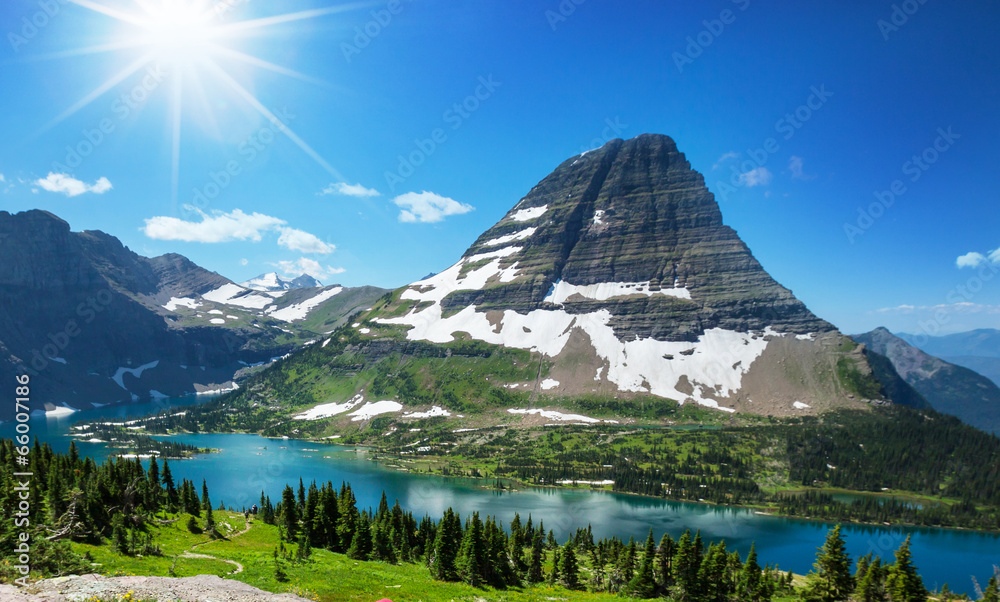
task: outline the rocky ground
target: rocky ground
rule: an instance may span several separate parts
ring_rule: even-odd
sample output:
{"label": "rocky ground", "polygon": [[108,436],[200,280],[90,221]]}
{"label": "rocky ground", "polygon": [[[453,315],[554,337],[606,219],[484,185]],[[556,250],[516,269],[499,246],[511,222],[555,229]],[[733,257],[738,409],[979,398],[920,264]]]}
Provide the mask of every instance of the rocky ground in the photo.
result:
{"label": "rocky ground", "polygon": [[95,596],[101,599],[117,599],[130,592],[133,599],[163,602],[223,602],[306,601],[306,599],[292,594],[275,594],[261,590],[241,582],[208,575],[182,578],[129,576],[130,577],[108,577],[92,574],[43,580],[24,588],[8,585],[0,585],[0,600],[8,602],[76,602],[89,600]]}

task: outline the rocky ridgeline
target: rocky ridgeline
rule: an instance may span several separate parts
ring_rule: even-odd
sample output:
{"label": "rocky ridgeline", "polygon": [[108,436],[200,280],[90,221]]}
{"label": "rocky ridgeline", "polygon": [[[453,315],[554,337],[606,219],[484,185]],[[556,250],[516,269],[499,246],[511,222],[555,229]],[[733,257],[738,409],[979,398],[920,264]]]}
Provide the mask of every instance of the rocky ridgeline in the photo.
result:
{"label": "rocky ridgeline", "polygon": [[[606,306],[614,313],[611,324],[620,339],[695,340],[709,328],[743,331],[762,330],[768,326],[777,331],[802,334],[835,330],[831,325],[815,316],[789,291],[771,278],[732,229],[724,225],[719,207],[700,174],[693,169],[670,137],[647,134],[627,141],[615,140],[598,149],[567,160],[529,192],[502,220],[482,235],[465,254],[466,258],[515,244],[523,249],[503,261],[501,267],[517,264],[518,277],[509,283],[497,283],[482,290],[455,292],[444,300],[446,311],[472,304],[483,309],[498,308],[528,311],[546,306],[546,298],[558,280],[578,286],[614,282],[650,283],[652,293],[663,288],[687,290],[691,298],[667,295],[636,296],[600,301],[579,296],[568,298],[561,305],[571,313],[590,313]],[[510,237],[510,243],[496,243]]]}

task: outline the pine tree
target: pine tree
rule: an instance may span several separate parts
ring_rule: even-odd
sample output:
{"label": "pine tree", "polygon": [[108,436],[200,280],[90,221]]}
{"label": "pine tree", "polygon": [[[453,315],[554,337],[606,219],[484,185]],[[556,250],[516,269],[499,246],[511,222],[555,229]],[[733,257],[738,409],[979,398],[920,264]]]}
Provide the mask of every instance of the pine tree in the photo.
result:
{"label": "pine tree", "polygon": [[983,592],[983,596],[980,602],[1000,602],[1000,586],[998,586],[998,578],[995,573],[990,579],[987,587]]}
{"label": "pine tree", "polygon": [[737,596],[741,601],[748,602],[759,602],[763,599],[766,588],[762,578],[761,569],[758,563],[758,557],[753,543],[743,566],[737,585]]}
{"label": "pine tree", "polygon": [[547,581],[549,585],[555,585],[559,581],[560,559],[560,548],[557,547],[553,552],[553,561],[551,570]]}
{"label": "pine tree", "polygon": [[211,511],[212,507],[209,498],[208,490],[207,486],[207,482],[203,478],[202,495],[202,499],[201,506],[202,510]]}
{"label": "pine tree", "polygon": [[575,551],[575,546],[571,538],[563,547],[559,560],[559,579],[566,588],[572,590],[580,588],[579,577],[579,568]]}
{"label": "pine tree", "polygon": [[808,600],[814,600],[818,602],[839,602],[847,600],[854,589],[854,579],[850,572],[851,561],[846,551],[846,546],[841,534],[841,526],[837,525],[829,531],[825,543],[819,550],[813,572],[809,574],[805,595]]}
{"label": "pine tree", "polygon": [[287,541],[296,541],[298,532],[298,518],[297,507],[293,490],[287,484],[282,493],[281,509],[282,519],[282,525]]}
{"label": "pine tree", "polygon": [[659,584],[665,589],[669,587],[673,584],[673,558],[676,551],[676,544],[669,534],[665,533],[663,534],[656,552],[656,564],[658,575]]}
{"label": "pine tree", "polygon": [[653,572],[653,568],[655,561],[655,547],[653,538],[652,529],[650,529],[644,548],[643,557],[636,572],[625,588],[625,593],[633,597],[645,599],[655,596],[656,584]]}
{"label": "pine tree", "polygon": [[356,526],[354,537],[346,554],[351,558],[357,560],[369,560],[373,546],[370,520],[366,512],[362,512]]}
{"label": "pine tree", "polygon": [[925,602],[927,598],[927,591],[913,563],[910,548],[911,542],[909,536],[895,553],[895,563],[889,567],[886,577],[886,591],[892,602]]}
{"label": "pine tree", "polygon": [[480,587],[483,583],[487,566],[485,546],[483,534],[483,525],[478,512],[474,512],[464,533],[459,554],[459,562],[462,581],[474,587]]}
{"label": "pine tree", "polygon": [[673,565],[674,580],[681,589],[683,593],[690,597],[695,597],[698,590],[698,571],[700,567],[699,555],[695,548],[690,531],[686,531],[679,539]]}
{"label": "pine tree", "polygon": [[448,508],[438,526],[435,540],[431,554],[431,569],[433,576],[437,579],[445,581],[458,581],[457,554],[460,536],[458,532],[460,523],[459,519],[452,509]]}
{"label": "pine tree", "polygon": [[384,521],[382,524],[376,523],[373,529],[373,541],[372,560],[376,560],[396,564],[396,557],[393,548],[388,527]]}
{"label": "pine tree", "polygon": [[[870,557],[863,557],[859,562],[857,585],[854,596],[858,602],[883,602],[885,599],[884,586],[884,570],[879,557],[875,557],[869,560]],[[863,567],[864,573],[860,573]]]}
{"label": "pine tree", "polygon": [[530,559],[526,576],[526,580],[530,583],[539,583],[544,580],[542,563],[544,559],[543,542],[541,532],[536,530],[532,541]]}

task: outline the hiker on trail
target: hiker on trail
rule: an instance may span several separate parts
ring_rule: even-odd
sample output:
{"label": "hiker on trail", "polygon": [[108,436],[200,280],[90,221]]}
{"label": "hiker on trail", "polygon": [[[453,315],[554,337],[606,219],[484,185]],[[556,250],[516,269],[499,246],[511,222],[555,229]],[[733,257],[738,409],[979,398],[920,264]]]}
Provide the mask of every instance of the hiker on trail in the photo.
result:
{"label": "hiker on trail", "polygon": [[256,504],[254,504],[251,509],[251,512],[256,516],[258,512],[258,508]]}

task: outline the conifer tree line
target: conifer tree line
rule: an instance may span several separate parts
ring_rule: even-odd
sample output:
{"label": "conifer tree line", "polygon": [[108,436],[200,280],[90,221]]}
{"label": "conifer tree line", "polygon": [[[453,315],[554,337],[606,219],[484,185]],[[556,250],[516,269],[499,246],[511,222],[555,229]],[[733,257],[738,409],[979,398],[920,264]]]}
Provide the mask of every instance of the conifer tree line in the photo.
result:
{"label": "conifer tree line", "polygon": [[[305,485],[300,478],[297,488],[286,486],[276,504],[262,491],[258,519],[278,527],[283,543],[295,544],[295,561],[308,562],[314,549],[325,549],[361,561],[425,564],[434,579],[501,588],[548,583],[573,589],[616,593],[642,599],[665,597],[686,602],[768,602],[775,597],[799,597],[810,602],[925,602],[929,595],[912,560],[909,537],[898,549],[891,563],[869,554],[858,559],[854,571],[839,526],[832,528],[805,583],[793,588],[792,576],[768,565],[760,566],[754,546],[744,558],[721,542],[705,543],[700,533],[685,532],[677,541],[665,533],[657,542],[651,529],[644,542],[614,538],[595,539],[590,526],[579,528],[561,545],[543,522],[514,515],[509,525],[474,511],[464,517],[449,507],[437,521],[426,515],[418,520],[396,502],[390,506],[384,492],[377,509],[361,509],[349,484]],[[148,526],[153,521],[189,514],[189,527],[213,535],[215,527],[210,494],[204,479],[200,488],[187,478],[176,484],[168,463],[151,458],[146,469],[138,459],[110,458],[100,465],[89,458],[81,458],[74,443],[66,454],[55,454],[49,445],[34,443],[27,472],[34,473],[28,517],[37,555],[34,560],[50,575],[90,571],[89,563],[69,550],[66,539],[109,544],[124,554],[157,554]],[[13,525],[17,498],[11,469],[0,472],[0,545],[12,550],[21,527]],[[0,440],[0,466],[12,469],[15,454],[12,440]],[[997,579],[995,575],[983,591],[982,600],[997,602]],[[285,571],[275,551],[275,570],[279,577]]]}

